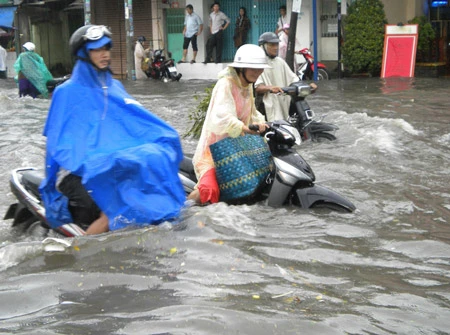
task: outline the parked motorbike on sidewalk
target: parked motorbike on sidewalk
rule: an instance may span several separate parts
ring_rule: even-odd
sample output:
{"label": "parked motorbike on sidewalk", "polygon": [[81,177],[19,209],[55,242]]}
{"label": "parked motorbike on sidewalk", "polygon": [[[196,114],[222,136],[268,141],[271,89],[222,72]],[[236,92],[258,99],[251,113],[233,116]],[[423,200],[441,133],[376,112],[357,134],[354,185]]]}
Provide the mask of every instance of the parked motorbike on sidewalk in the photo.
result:
{"label": "parked motorbike on sidewalk", "polygon": [[172,56],[170,52],[168,52],[168,59],[164,55],[164,49],[159,49],[154,51],[152,60],[147,71],[145,71],[147,76],[154,79],[161,80],[165,82],[174,81],[179,81],[182,76],[182,74],[178,72],[176,68],[174,59],[171,58]]}
{"label": "parked motorbike on sidewalk", "polygon": [[321,122],[327,115],[322,115],[319,119],[315,114],[305,99],[310,93],[310,88],[299,82],[296,82],[287,87],[282,88],[283,92],[291,96],[291,102],[288,122],[295,126],[301,135],[302,141],[311,140],[317,142],[327,140],[329,141],[336,140],[335,131],[339,129],[339,127],[331,123]]}
{"label": "parked motorbike on sidewalk", "polygon": [[[297,65],[296,72],[300,80],[312,80],[314,76],[314,59],[309,48],[304,48],[294,53],[303,56],[304,62]],[[318,80],[328,80],[331,78],[329,70],[326,67],[326,65],[320,62],[317,62],[318,72]]]}

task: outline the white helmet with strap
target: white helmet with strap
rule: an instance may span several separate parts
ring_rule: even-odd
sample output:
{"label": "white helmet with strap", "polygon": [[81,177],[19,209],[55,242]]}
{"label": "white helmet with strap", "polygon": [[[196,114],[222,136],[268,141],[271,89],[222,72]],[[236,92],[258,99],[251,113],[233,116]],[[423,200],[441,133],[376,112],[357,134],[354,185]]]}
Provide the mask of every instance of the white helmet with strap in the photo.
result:
{"label": "white helmet with strap", "polygon": [[35,49],[35,44],[31,42],[27,42],[22,46],[25,50],[30,51],[34,51]]}
{"label": "white helmet with strap", "polygon": [[229,64],[228,66],[236,68],[248,68],[259,69],[272,68],[268,65],[266,56],[264,52],[261,48],[256,45],[250,44],[245,44],[240,47],[236,52],[233,63]]}

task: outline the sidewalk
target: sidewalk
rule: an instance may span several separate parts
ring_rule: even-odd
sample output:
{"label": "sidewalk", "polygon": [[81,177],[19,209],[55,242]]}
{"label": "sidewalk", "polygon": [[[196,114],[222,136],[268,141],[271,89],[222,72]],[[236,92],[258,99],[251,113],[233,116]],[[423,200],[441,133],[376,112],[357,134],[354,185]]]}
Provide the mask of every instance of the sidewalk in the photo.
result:
{"label": "sidewalk", "polygon": [[198,79],[213,80],[217,80],[217,76],[219,72],[227,66],[227,63],[219,63],[217,64],[213,63],[203,64],[202,62],[198,62],[193,64],[187,63],[176,64],[177,71],[182,74],[182,80]]}

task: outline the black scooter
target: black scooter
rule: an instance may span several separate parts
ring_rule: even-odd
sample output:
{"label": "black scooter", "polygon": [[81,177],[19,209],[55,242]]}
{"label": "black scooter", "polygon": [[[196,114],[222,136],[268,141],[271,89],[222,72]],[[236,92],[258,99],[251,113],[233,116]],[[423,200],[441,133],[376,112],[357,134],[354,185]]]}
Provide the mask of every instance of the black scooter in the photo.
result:
{"label": "black scooter", "polygon": [[[264,201],[269,206],[275,207],[284,206],[297,206],[304,209],[315,208],[324,208],[344,212],[353,212],[356,207],[347,199],[326,187],[315,184],[315,176],[309,164],[299,155],[293,146],[302,143],[298,130],[286,121],[269,122],[269,130],[264,134],[274,159],[275,169],[267,176],[265,184],[261,191],[252,201]],[[4,219],[13,219],[13,226],[26,233],[37,226],[48,231],[50,227],[46,219],[45,210],[38,191],[39,186],[44,177],[43,170],[38,170],[34,168],[19,168],[12,171],[10,181],[11,191],[16,197],[18,201],[9,207]],[[186,157],[180,165],[179,176],[187,195],[192,192],[197,182],[191,159]],[[59,233],[69,237],[84,235],[84,231],[75,224],[66,224],[55,230]],[[297,91],[298,95],[306,95],[310,86],[299,86]]]}
{"label": "black scooter", "polygon": [[[297,206],[304,209],[320,208],[324,208],[341,212],[353,212],[356,208],[351,202],[339,194],[323,186],[315,184],[315,176],[311,167],[297,151],[293,147],[301,143],[300,135],[296,128],[292,126],[289,122],[282,120],[268,123],[269,129],[264,136],[267,141],[274,160],[275,169],[267,176],[266,183],[261,192],[251,201],[264,201],[267,205],[272,207],[289,206]],[[193,191],[197,182],[191,160],[186,157],[181,165],[179,175],[185,190],[188,194]],[[258,130],[257,126],[252,130]]]}
{"label": "black scooter", "polygon": [[70,79],[70,74],[62,77],[60,77],[54,78],[48,81],[47,81],[46,85],[49,93],[53,93],[53,92],[56,88],[56,87],[60,85],[69,79]]}
{"label": "black scooter", "polygon": [[[331,123],[321,122],[327,115],[323,115],[321,118],[317,118],[305,98],[309,94],[304,84],[300,82],[296,82],[287,87],[283,87],[282,89],[284,93],[291,96],[291,104],[289,112],[290,118],[287,120],[296,127],[300,133],[303,141],[310,140],[320,142],[325,140],[330,141],[336,140],[335,131],[339,129],[339,127]],[[302,90],[305,90],[305,94],[302,94]]]}
{"label": "black scooter", "polygon": [[165,82],[174,81],[179,81],[182,76],[182,74],[178,72],[176,68],[174,58],[173,60],[171,52],[168,52],[168,59],[164,55],[164,49],[159,49],[154,51],[153,57],[149,67],[147,71],[145,71],[146,75],[151,78],[161,80]]}

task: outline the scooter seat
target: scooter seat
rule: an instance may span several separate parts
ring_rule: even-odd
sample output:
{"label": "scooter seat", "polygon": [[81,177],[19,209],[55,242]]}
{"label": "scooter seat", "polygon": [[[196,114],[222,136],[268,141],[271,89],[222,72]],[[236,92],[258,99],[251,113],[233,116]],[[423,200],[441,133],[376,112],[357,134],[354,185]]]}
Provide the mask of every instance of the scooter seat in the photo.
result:
{"label": "scooter seat", "polygon": [[180,164],[180,169],[179,167],[180,173],[181,173],[188,178],[196,183],[197,181],[196,175],[194,169],[192,162],[192,159],[188,157],[184,157]]}
{"label": "scooter seat", "polygon": [[36,196],[39,197],[40,193],[39,192],[39,187],[41,183],[45,176],[45,174],[44,170],[31,170],[23,172],[22,177],[22,183],[25,188],[30,192]]}

